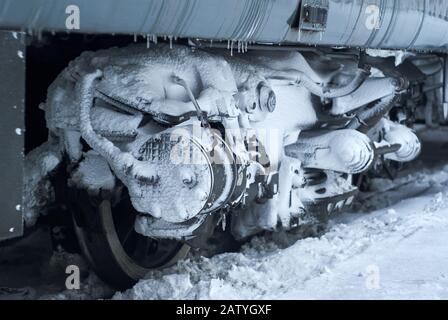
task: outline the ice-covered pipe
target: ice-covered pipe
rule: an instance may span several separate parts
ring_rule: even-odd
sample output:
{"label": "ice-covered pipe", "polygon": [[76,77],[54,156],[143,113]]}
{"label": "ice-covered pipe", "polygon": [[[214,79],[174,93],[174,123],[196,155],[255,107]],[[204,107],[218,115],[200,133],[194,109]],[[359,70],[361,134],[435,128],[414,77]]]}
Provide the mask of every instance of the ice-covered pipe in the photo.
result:
{"label": "ice-covered pipe", "polygon": [[353,112],[358,112],[360,107],[368,105],[395,93],[395,92],[400,91],[401,85],[400,87],[401,81],[393,78],[372,77],[366,80],[359,88],[349,95],[333,99],[331,109],[328,111],[333,115],[341,115]]}
{"label": "ice-covered pipe", "polygon": [[349,123],[346,127],[346,129],[354,129],[364,133],[366,132],[386,115],[391,109],[393,107],[399,96],[397,94],[393,94],[383,98],[378,101],[375,105],[370,108],[360,111]]}
{"label": "ice-covered pipe", "polygon": [[136,159],[129,153],[123,152],[110,141],[106,138],[102,137],[95,132],[92,126],[90,115],[91,108],[93,104],[94,94],[93,86],[94,82],[102,76],[102,72],[99,69],[94,72],[87,74],[82,78],[79,87],[80,119],[80,129],[82,138],[88,143],[88,145],[106,159],[116,174],[123,176],[131,176],[141,181],[151,182],[156,181],[157,177],[154,171],[146,164]]}
{"label": "ice-covered pipe", "polygon": [[352,93],[360,87],[363,82],[367,79],[370,74],[370,72],[364,69],[358,69],[355,75],[351,81],[347,84],[342,86],[336,87],[324,87],[320,85],[313,81],[309,77],[302,73],[299,80],[301,84],[313,94],[323,98],[335,98],[344,96],[348,95]]}
{"label": "ice-covered pipe", "polygon": [[335,98],[342,97],[348,95],[352,93],[360,87],[369,76],[370,72],[365,69],[359,68],[356,72],[352,80],[347,84],[335,87],[331,86],[322,86],[321,84],[317,83],[304,73],[299,71],[294,70],[286,71],[276,71],[271,74],[266,76],[267,79],[274,80],[284,80],[297,85],[305,87],[308,90],[313,94],[323,98]]}

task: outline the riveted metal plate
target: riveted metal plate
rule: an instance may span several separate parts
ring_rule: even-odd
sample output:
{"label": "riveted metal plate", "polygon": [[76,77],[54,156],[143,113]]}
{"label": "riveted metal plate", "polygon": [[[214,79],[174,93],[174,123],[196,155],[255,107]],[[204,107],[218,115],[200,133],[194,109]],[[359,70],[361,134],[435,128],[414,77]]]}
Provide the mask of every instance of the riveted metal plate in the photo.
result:
{"label": "riveted metal plate", "polygon": [[22,200],[22,189],[24,156],[24,113],[25,91],[25,45],[22,39],[23,35],[19,33],[0,31],[0,150],[0,240],[9,239],[23,235]]}

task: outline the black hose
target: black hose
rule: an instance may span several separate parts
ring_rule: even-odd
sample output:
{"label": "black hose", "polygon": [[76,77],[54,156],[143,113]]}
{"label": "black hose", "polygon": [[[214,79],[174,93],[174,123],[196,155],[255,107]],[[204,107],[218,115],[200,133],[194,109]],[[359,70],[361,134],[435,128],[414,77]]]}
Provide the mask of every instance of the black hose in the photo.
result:
{"label": "black hose", "polygon": [[381,99],[377,102],[371,107],[358,112],[356,116],[347,124],[346,129],[354,129],[364,133],[368,131],[372,127],[385,115],[390,111],[399,97],[399,94],[392,94]]}

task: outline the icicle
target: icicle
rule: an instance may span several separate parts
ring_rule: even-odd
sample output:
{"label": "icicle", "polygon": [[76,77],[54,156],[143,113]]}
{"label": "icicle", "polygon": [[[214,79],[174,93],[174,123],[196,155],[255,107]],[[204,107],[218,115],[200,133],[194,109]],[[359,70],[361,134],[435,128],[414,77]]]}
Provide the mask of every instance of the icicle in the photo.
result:
{"label": "icicle", "polygon": [[237,52],[240,53],[241,47],[241,43],[238,39],[237,44]]}
{"label": "icicle", "polygon": [[230,40],[227,40],[227,50],[231,49],[230,48]]}
{"label": "icicle", "polygon": [[147,35],[146,36],[147,44],[147,48],[150,48],[150,38],[149,34]]}
{"label": "icicle", "polygon": [[134,33],[134,42],[137,42],[137,35],[138,34]]}
{"label": "icicle", "polygon": [[232,57],[233,55],[233,49],[234,41],[232,40],[230,44],[230,51]]}
{"label": "icicle", "polygon": [[226,222],[226,214],[224,213],[223,212],[221,216],[222,230],[225,231],[227,223]]}
{"label": "icicle", "polygon": [[213,44],[213,40],[210,40],[210,48],[212,48]]}
{"label": "icicle", "polygon": [[158,42],[157,35],[153,35],[152,38],[154,43],[157,44]]}
{"label": "icicle", "polygon": [[169,48],[172,49],[173,47],[173,41],[171,40],[173,40],[171,35],[170,37],[169,35]]}
{"label": "icicle", "polygon": [[248,50],[248,42],[246,42],[245,49],[246,53]]}

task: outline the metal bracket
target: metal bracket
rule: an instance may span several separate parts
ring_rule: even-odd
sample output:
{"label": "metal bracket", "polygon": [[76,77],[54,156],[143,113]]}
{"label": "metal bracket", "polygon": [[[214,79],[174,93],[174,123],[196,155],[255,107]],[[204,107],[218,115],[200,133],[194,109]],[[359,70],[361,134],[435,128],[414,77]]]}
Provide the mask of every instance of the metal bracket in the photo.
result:
{"label": "metal bracket", "polygon": [[310,31],[321,32],[325,31],[327,25],[327,21],[329,8],[329,0],[302,0],[301,6],[300,17],[299,29],[305,31]]}

